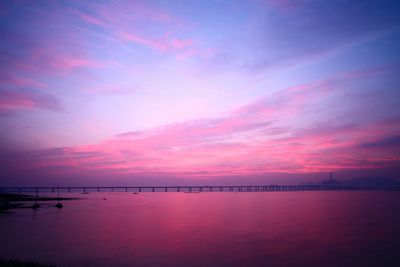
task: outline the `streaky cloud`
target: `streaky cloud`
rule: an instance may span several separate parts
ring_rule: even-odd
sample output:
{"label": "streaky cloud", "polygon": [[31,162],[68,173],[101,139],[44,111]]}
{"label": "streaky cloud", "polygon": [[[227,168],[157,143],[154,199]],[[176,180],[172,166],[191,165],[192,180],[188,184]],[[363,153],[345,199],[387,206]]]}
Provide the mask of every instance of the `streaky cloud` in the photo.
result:
{"label": "streaky cloud", "polygon": [[20,110],[33,109],[47,109],[52,111],[59,112],[64,111],[60,101],[52,95],[40,92],[28,91],[18,91],[0,90],[0,114],[3,113],[7,114],[7,113],[16,111]]}

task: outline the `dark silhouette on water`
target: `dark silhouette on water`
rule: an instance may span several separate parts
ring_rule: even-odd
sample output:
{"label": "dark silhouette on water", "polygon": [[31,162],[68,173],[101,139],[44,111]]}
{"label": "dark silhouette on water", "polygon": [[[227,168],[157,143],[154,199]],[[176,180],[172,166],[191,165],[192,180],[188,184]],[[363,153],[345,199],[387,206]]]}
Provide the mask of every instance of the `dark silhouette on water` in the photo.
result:
{"label": "dark silhouette on water", "polygon": [[39,193],[39,189],[37,188],[35,192],[35,201],[33,205],[32,204],[32,209],[36,210],[36,209],[40,208],[40,204],[38,204]]}
{"label": "dark silhouette on water", "polygon": [[[60,198],[43,196],[30,195],[18,193],[0,193],[0,212],[4,212],[15,209],[23,209],[27,208],[32,209],[37,209],[43,206],[37,202],[49,202],[71,200],[78,199],[74,198],[58,197]],[[53,206],[55,205],[50,205]]]}
{"label": "dark silhouette on water", "polygon": [[57,208],[63,208],[63,204],[61,203],[60,202],[59,188],[57,185],[57,199],[58,203],[54,206]]}

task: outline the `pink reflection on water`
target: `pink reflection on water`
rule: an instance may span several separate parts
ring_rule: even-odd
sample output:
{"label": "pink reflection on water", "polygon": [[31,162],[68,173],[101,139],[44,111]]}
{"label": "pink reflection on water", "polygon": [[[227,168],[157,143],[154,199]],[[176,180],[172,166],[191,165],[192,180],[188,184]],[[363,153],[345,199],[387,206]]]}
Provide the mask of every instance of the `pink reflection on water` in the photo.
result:
{"label": "pink reflection on water", "polygon": [[65,203],[64,210],[44,209],[36,211],[22,210],[15,214],[1,215],[0,235],[2,239],[0,258],[14,258],[32,260],[64,266],[252,266],[357,266],[374,264],[369,266],[389,266],[398,259],[396,248],[400,246],[399,235],[400,216],[397,211],[400,207],[400,195],[396,192],[276,192],[272,193],[144,193],[136,195],[129,193],[93,193],[79,196],[88,198]]}

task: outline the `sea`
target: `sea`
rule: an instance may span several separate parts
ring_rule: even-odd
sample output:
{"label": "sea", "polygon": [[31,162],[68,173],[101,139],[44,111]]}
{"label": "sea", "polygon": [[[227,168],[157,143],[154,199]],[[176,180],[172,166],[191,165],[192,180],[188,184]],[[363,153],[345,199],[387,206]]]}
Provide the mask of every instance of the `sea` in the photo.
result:
{"label": "sea", "polygon": [[210,192],[194,193],[172,192],[141,193],[137,194],[121,192],[80,194],[76,193],[62,193],[62,197],[74,197],[78,199],[61,202],[65,206],[61,209],[52,207],[55,203],[44,202],[38,210],[18,209],[8,213],[0,213],[0,260],[14,259],[64,267],[143,266],[340,266],[400,266],[400,192],[379,191],[305,191],[301,192]]}

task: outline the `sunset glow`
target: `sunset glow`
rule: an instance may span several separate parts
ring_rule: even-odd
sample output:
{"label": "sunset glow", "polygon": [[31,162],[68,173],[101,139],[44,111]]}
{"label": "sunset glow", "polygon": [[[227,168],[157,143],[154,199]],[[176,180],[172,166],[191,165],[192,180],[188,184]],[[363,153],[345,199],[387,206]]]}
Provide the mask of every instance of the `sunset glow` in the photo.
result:
{"label": "sunset glow", "polygon": [[394,1],[308,1],[251,0],[251,1],[6,1],[0,2],[0,171],[1,185],[122,183],[146,184],[157,175],[157,183],[195,182],[200,179],[245,182],[256,178],[262,181],[277,177],[283,182],[293,178],[333,172],[344,178],[369,173],[396,178],[400,170],[400,34],[399,3]]}

